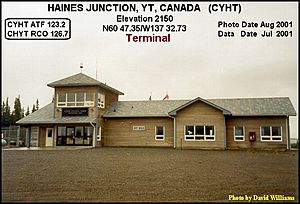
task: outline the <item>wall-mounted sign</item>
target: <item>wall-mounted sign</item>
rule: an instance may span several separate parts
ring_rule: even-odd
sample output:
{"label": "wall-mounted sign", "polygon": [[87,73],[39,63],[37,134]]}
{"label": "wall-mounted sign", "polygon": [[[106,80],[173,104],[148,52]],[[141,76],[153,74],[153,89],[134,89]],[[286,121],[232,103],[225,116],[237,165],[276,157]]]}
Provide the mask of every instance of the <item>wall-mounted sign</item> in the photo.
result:
{"label": "wall-mounted sign", "polygon": [[133,130],[145,130],[145,126],[133,126]]}
{"label": "wall-mounted sign", "polygon": [[62,117],[71,116],[88,116],[88,108],[62,108]]}

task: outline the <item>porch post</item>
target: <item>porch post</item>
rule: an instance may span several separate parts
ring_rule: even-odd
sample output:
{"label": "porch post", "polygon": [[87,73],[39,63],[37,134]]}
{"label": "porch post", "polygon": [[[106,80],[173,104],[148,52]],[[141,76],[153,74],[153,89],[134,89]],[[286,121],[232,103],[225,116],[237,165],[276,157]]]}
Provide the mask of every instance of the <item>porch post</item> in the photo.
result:
{"label": "porch post", "polygon": [[27,144],[27,148],[30,148],[31,143],[30,145],[31,139],[31,126],[27,127],[29,128],[26,128],[26,136]]}
{"label": "porch post", "polygon": [[94,128],[93,141],[93,147],[96,147],[96,142],[97,142],[96,138],[97,130],[97,125],[95,125]]}

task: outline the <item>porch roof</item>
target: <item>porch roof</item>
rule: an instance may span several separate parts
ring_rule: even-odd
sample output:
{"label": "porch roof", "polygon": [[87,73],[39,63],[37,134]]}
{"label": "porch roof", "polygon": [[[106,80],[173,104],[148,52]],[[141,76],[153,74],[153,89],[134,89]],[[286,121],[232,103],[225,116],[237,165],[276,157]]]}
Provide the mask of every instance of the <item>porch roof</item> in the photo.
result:
{"label": "porch roof", "polygon": [[51,103],[23,118],[17,121],[16,123],[20,125],[31,124],[74,124],[91,123],[95,122],[96,118],[97,117],[90,117],[86,116],[82,117],[83,116],[77,117],[64,117],[55,119],[54,116],[54,103]]}

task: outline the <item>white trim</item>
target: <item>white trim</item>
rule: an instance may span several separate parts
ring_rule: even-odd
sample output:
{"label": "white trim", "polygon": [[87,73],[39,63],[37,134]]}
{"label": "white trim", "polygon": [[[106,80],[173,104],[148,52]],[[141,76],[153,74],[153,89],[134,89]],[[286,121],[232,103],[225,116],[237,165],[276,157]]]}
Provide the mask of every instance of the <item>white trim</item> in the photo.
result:
{"label": "white trim", "polygon": [[[236,125],[238,126],[234,126],[234,130],[233,128],[234,134],[233,132],[234,136],[234,141],[238,141],[237,142],[241,141],[245,141],[245,127],[244,126],[240,126]],[[243,135],[235,135],[235,129],[237,127],[242,127],[243,129]],[[238,140],[235,138],[244,138],[242,140]]]}
{"label": "white trim", "polygon": [[[86,92],[71,92],[67,93],[67,92],[65,93],[57,93],[57,107],[93,107],[94,105],[94,101],[95,95],[94,93]],[[84,98],[83,101],[81,101],[77,102],[77,95],[78,93],[82,93],[84,94]],[[58,99],[60,94],[64,94],[66,99],[64,102],[59,102]],[[75,100],[70,102],[68,100],[68,94],[75,94]],[[93,100],[91,101],[87,101],[86,96],[87,93],[93,94]],[[74,103],[74,105],[73,106],[67,105],[70,103]],[[83,105],[78,105],[79,103],[83,103]]]}
{"label": "white trim", "polygon": [[[57,107],[62,107],[66,106],[66,104],[67,98],[66,97],[67,97],[66,94],[67,93],[57,93],[57,98],[56,96],[57,100]],[[59,94],[62,94],[60,95],[64,94],[65,95],[65,99],[66,98],[64,102],[59,102]]]}
{"label": "white trim", "polygon": [[99,107],[103,109],[105,108],[105,95],[101,93],[98,93],[98,107]]}
{"label": "white trim", "polygon": [[[215,131],[215,126],[213,125],[185,125],[184,128],[184,140],[187,141],[215,141],[216,136]],[[204,130],[204,134],[202,135],[196,135],[196,126],[203,126]],[[186,135],[186,126],[193,126],[194,128],[194,133],[190,135]],[[208,126],[212,126],[213,127],[213,131],[214,133],[212,136],[211,131],[209,135],[206,135],[206,127]],[[187,139],[187,137],[193,137],[193,139]],[[212,137],[214,138],[212,139],[207,139],[211,137]],[[195,139],[198,138],[200,139]]]}
{"label": "white trim", "polygon": [[[260,141],[263,142],[282,142],[282,126],[269,126],[265,125],[267,126],[260,126]],[[272,128],[274,127],[280,127],[280,136],[273,136],[272,133]],[[262,127],[269,127],[270,133],[270,135],[262,135]],[[274,140],[273,138],[280,138],[280,140],[276,140],[276,139]],[[265,138],[270,138],[266,140],[264,140],[262,139]]]}
{"label": "white trim", "polygon": [[[155,126],[155,136],[155,140],[159,140],[160,141],[165,140],[165,126]],[[162,127],[163,129],[163,135],[158,135],[156,134],[157,132],[157,127]],[[159,139],[156,137],[163,137],[163,139]]]}
{"label": "white trim", "polygon": [[[53,146],[54,136],[54,131],[53,133],[54,129],[52,128],[46,128],[46,139],[45,144],[46,148],[48,146]],[[48,139],[48,130],[52,130],[52,132],[51,139]]]}
{"label": "white trim", "polygon": [[97,137],[97,141],[101,141],[102,136],[101,131],[102,130],[101,126],[99,126],[98,131]]}
{"label": "white trim", "polygon": [[[72,93],[67,93],[66,96],[66,101],[67,107],[73,107],[76,106],[76,96],[77,94],[72,92]],[[69,96],[72,94],[73,95],[74,93],[74,101],[69,101]],[[73,104],[74,102],[74,105],[73,106],[68,104]]]}
{"label": "white trim", "polygon": [[[95,93],[93,92],[85,92],[84,95],[84,103],[88,103],[89,104],[88,107],[94,107],[95,105],[94,106],[95,98]],[[91,100],[87,100],[87,94],[92,94],[92,99]]]}

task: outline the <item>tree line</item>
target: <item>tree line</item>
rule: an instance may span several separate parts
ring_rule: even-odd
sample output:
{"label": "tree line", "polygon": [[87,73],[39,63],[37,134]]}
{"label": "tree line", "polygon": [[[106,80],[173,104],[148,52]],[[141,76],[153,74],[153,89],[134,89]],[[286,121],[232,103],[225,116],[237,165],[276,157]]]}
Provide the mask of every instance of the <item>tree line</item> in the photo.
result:
{"label": "tree line", "polygon": [[33,105],[30,113],[29,106],[27,106],[26,112],[24,108],[24,107],[21,106],[21,103],[20,96],[19,96],[15,98],[13,110],[11,110],[11,108],[9,105],[8,97],[7,97],[5,102],[4,100],[1,106],[1,128],[4,127],[8,127],[12,125],[16,125],[16,121],[17,121],[22,118],[29,115],[29,114],[34,112],[39,109],[39,103],[38,98],[35,103]]}

